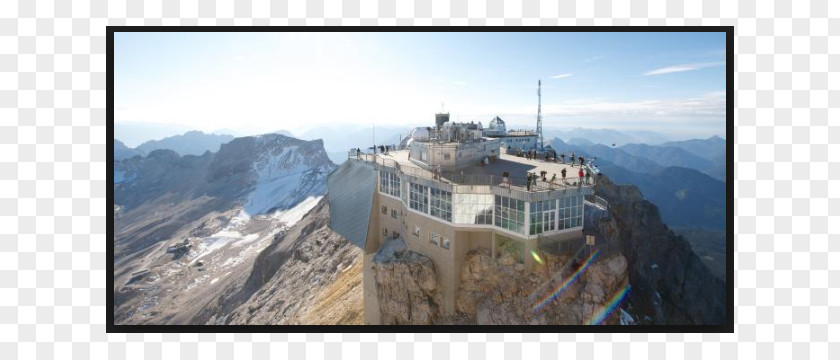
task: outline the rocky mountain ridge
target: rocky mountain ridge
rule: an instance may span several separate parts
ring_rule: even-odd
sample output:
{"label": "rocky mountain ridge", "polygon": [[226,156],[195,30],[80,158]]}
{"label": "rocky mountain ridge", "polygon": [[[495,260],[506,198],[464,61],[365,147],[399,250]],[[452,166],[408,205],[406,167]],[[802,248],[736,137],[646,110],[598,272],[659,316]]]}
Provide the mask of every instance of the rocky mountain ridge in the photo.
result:
{"label": "rocky mountain ridge", "polygon": [[278,237],[286,233],[319,203],[326,191],[326,177],[335,166],[328,158],[320,141],[304,141],[276,134],[238,138],[221,146],[217,153],[206,152],[200,156],[180,156],[172,150],[154,150],[146,156],[114,160],[114,269],[115,314],[118,323],[193,323],[201,310],[196,304],[220,296],[219,291],[243,282],[250,275],[254,259]]}

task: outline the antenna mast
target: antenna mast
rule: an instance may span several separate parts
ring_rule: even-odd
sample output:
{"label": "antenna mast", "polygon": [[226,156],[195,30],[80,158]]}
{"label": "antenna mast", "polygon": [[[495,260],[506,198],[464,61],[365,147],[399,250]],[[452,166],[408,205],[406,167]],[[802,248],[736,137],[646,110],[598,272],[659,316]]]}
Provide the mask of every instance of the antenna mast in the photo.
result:
{"label": "antenna mast", "polygon": [[541,103],[541,80],[538,80],[538,92],[537,90],[538,98],[538,107],[537,122],[536,131],[539,137],[538,142],[538,147],[540,150],[544,149],[543,133],[542,126]]}

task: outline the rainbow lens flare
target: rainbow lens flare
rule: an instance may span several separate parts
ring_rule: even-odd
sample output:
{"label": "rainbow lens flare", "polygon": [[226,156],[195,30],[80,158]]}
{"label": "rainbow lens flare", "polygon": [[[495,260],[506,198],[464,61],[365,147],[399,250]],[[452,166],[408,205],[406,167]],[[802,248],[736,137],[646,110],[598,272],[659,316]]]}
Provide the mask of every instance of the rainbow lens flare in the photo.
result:
{"label": "rainbow lens flare", "polygon": [[536,312],[543,308],[546,305],[553,301],[577,279],[583,271],[589,267],[595,258],[599,251],[597,249],[588,257],[580,267],[559,286],[556,290],[552,292],[547,296],[532,306],[532,312]]}
{"label": "rainbow lens flare", "polygon": [[591,318],[586,323],[590,325],[598,325],[602,323],[609,315],[613,313],[616,309],[626,297],[629,292],[630,288],[630,284],[628,284],[613,295],[607,303],[602,308],[595,312]]}
{"label": "rainbow lens flare", "polygon": [[541,258],[537,253],[535,250],[531,250],[531,254],[537,263],[538,263],[542,265],[544,264],[544,262]]}

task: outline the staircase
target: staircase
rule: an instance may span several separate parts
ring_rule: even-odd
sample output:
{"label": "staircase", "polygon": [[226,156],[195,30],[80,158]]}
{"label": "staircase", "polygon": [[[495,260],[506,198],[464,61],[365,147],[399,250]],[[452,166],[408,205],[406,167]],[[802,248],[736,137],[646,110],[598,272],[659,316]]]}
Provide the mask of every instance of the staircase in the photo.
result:
{"label": "staircase", "polygon": [[600,209],[605,211],[609,209],[609,206],[608,201],[599,196],[592,194],[588,195],[585,195],[584,200],[584,202],[596,207]]}

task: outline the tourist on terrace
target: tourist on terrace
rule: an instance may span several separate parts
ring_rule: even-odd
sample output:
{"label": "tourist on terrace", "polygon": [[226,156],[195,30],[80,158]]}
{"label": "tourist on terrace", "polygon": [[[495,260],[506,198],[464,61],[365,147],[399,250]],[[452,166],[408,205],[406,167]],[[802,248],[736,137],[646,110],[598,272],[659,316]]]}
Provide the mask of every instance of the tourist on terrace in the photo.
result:
{"label": "tourist on terrace", "polygon": [[527,191],[531,192],[531,174],[530,172],[526,172],[526,185]]}
{"label": "tourist on terrace", "polygon": [[579,177],[579,186],[583,184],[582,183],[584,178],[584,172],[582,168],[580,168],[578,173]]}

